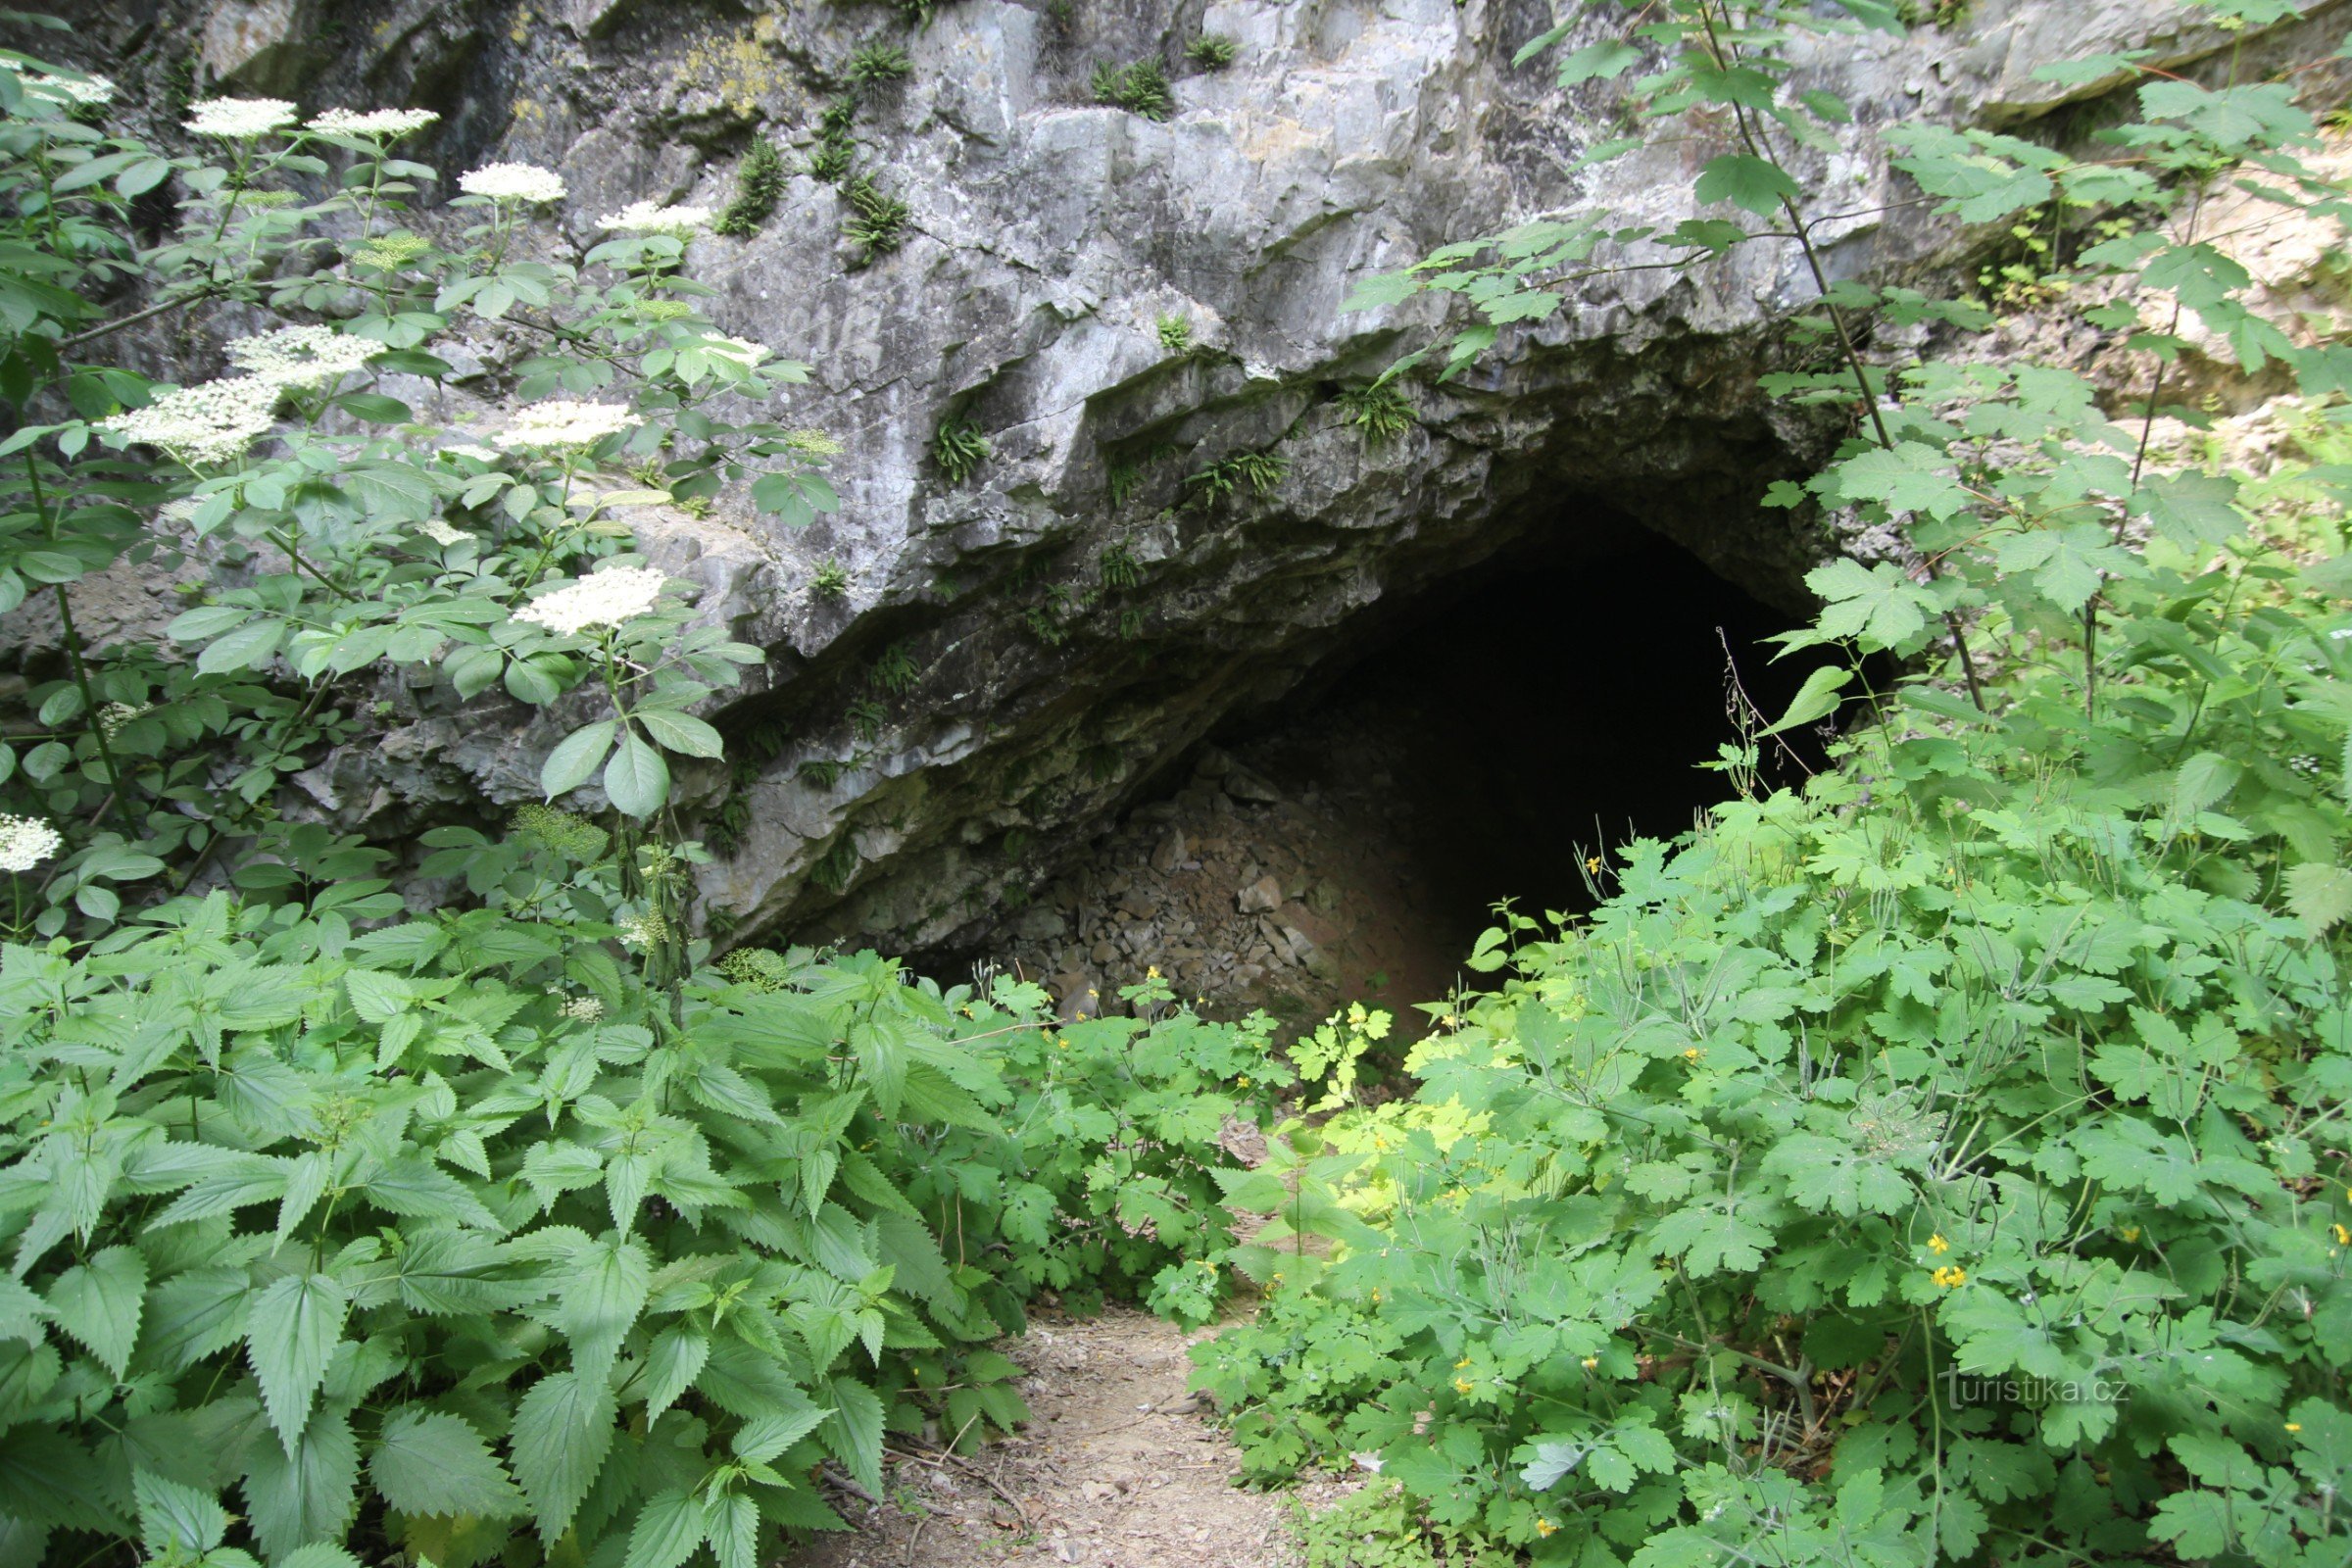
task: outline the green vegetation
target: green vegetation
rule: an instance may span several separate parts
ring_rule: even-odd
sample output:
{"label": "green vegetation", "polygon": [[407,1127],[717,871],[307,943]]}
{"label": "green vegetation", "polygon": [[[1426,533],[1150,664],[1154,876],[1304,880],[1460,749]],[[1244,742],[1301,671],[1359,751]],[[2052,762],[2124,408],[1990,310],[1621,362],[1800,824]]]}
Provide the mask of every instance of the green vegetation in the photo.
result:
{"label": "green vegetation", "polygon": [[[1449,1005],[1408,1059],[1418,1097],[1362,1105],[1346,1077],[1362,1045],[1342,1033],[1296,1054],[1331,1117],[1279,1130],[1268,1165],[1232,1181],[1227,1201],[1273,1222],[1227,1259],[1268,1285],[1265,1307],[1198,1353],[1257,1476],[1365,1456],[1386,1483],[1305,1533],[1322,1561],[1455,1561],[1494,1553],[1559,1563],[2307,1563],[2344,1556],[2352,1190],[2337,1129],[2352,1069],[2344,1019],[2352,663],[2336,345],[2302,346],[2249,307],[2250,274],[2196,227],[2203,198],[2258,164],[2262,207],[2334,224],[2336,193],[2296,159],[2313,126],[2284,84],[2207,86],[2152,74],[2136,85],[2137,116],[2082,159],[1994,133],[1908,123],[1886,131],[1928,198],[1980,225],[2059,210],[2075,237],[2037,256],[2063,284],[2034,294],[2170,362],[2199,329],[2249,374],[2279,361],[2321,404],[2292,424],[2301,455],[2262,480],[2153,442],[2160,392],[2121,413],[2076,371],[1990,359],[1982,308],[1843,282],[1792,328],[1813,363],[1768,383],[1796,403],[1860,410],[1860,426],[1818,476],[1773,489],[1782,506],[1850,508],[1904,536],[1917,563],[1836,561],[1807,579],[1827,608],[1785,646],[1835,655],[1776,723],[1759,714],[1717,762],[1734,797],[1676,843],[1634,842],[1592,862],[1610,895],[1591,917],[1557,925],[1505,909],[1469,959],[1496,988]],[[1786,157],[1844,107],[1786,88],[1785,34],[1837,28],[1803,5],[1755,7],[1727,34],[1713,0],[1670,0],[1640,32],[1660,54],[1609,39],[1564,56],[1566,83],[1644,70],[1636,95],[1665,136],[1679,116],[1721,117],[1741,138],[1698,170],[1702,214],[1661,240],[1692,258],[1808,230]],[[1487,318],[1454,338],[1452,367],[1562,302],[1548,280],[1588,269],[1620,220],[1594,213],[1458,247],[1362,292],[1366,304],[1435,288],[1476,300]],[[1792,791],[1758,784],[1760,758],[1788,729],[1843,718],[1833,766]],[[1942,322],[1949,355],[1882,368],[1859,349],[1868,317]],[[1891,691],[1866,685],[1873,654],[1904,671]]]}
{"label": "green vegetation", "polygon": [[868,673],[868,683],[874,690],[892,695],[903,695],[913,688],[919,678],[919,669],[911,653],[904,643],[890,645],[879,657]]}
{"label": "green vegetation", "polygon": [[1143,579],[1143,566],[1123,539],[1104,547],[1099,557],[1103,585],[1113,591],[1130,591],[1140,586]]}
{"label": "green vegetation", "polygon": [[1185,58],[1202,70],[1213,72],[1226,70],[1238,56],[1238,42],[1228,34],[1204,32],[1192,40],[1185,49]]}
{"label": "green vegetation", "polygon": [[1412,428],[1416,422],[1411,404],[1394,382],[1382,380],[1365,387],[1348,389],[1341,392],[1336,400],[1343,417],[1352,424],[1374,445],[1385,444]]}
{"label": "green vegetation", "polygon": [[855,161],[856,145],[851,133],[855,122],[857,103],[855,96],[845,96],[832,102],[819,118],[817,145],[809,160],[809,172],[812,177],[827,183],[839,184],[850,176]]}
{"label": "green vegetation", "polygon": [[737,192],[712,226],[716,233],[745,239],[757,233],[774,214],[789,178],[781,153],[767,137],[755,135],[737,172]]}
{"label": "green vegetation", "polygon": [[1184,316],[1166,315],[1158,318],[1155,324],[1156,334],[1161,347],[1172,355],[1185,355],[1190,353],[1194,345],[1192,323]]}
{"label": "green vegetation", "polygon": [[[166,158],[96,123],[100,85],[29,71],[0,74],[0,355],[10,415],[0,595],[51,597],[59,640],[0,748],[0,1222],[12,1254],[0,1347],[0,1533],[10,1561],[312,1568],[386,1563],[753,1567],[783,1555],[788,1534],[839,1527],[826,1486],[881,1491],[885,1447],[932,1426],[965,1446],[1023,1418],[1010,1361],[988,1348],[1039,1290],[1194,1301],[1221,1277],[1200,1262],[1231,1239],[1212,1174],[1222,1118],[1259,1116],[1282,1073],[1259,1033],[1203,1023],[1138,990],[1136,1017],[1060,1026],[1035,986],[941,990],[871,955],[710,951],[689,905],[704,847],[676,838],[671,770],[755,765],[784,741],[755,729],[729,746],[700,711],[763,654],[697,625],[624,525],[631,508],[736,488],[790,524],[834,509],[822,438],[724,414],[768,403],[808,369],[712,328],[681,268],[691,223],[652,213],[560,269],[529,238],[559,183],[527,168],[471,177],[450,206],[452,247],[401,226],[423,175],[391,152],[420,122],[394,117],[299,130],[270,105],[202,105],[228,159]],[[415,842],[436,895],[416,914],[390,880],[393,851],[284,813],[290,776],[416,718],[407,692],[470,724],[492,693],[568,719],[537,769],[545,796],[502,826],[439,825]],[[68,587],[153,548],[149,519],[166,511],[238,564],[157,638],[93,642],[75,629]],[[388,379],[448,376],[436,349],[522,311],[544,327],[519,404],[466,444],[392,397]],[[87,354],[147,307],[219,319],[241,374],[179,391]],[[178,204],[151,248],[128,204],[157,193]],[[847,889],[859,854],[844,830],[815,874]],[[321,299],[330,321],[281,315]]]}
{"label": "green vegetation", "polygon": [[849,571],[837,559],[828,557],[816,568],[810,579],[810,591],[818,598],[836,602],[846,598],[852,581]]}
{"label": "green vegetation", "polygon": [[992,454],[992,444],[975,422],[957,417],[943,421],[935,433],[932,445],[933,462],[951,485],[960,485],[975,472]]}
{"label": "green vegetation", "polygon": [[862,90],[886,85],[906,78],[913,70],[911,59],[902,47],[874,41],[861,47],[852,56],[846,69],[846,74],[854,88]]}
{"label": "green vegetation", "polygon": [[1173,110],[1172,93],[1163,69],[1157,61],[1146,59],[1117,68],[1106,63],[1097,64],[1091,85],[1097,103],[1117,107],[1149,121],[1164,121]]}
{"label": "green vegetation", "polygon": [[1289,462],[1270,453],[1243,452],[1212,464],[1189,476],[1186,482],[1197,487],[1197,494],[1210,502],[1223,502],[1246,488],[1261,496],[1272,490],[1288,473]]}
{"label": "green vegetation", "polygon": [[884,193],[867,173],[851,174],[840,188],[850,210],[842,222],[844,236],[860,248],[859,267],[870,265],[877,256],[896,251],[902,245],[911,211],[904,201]]}

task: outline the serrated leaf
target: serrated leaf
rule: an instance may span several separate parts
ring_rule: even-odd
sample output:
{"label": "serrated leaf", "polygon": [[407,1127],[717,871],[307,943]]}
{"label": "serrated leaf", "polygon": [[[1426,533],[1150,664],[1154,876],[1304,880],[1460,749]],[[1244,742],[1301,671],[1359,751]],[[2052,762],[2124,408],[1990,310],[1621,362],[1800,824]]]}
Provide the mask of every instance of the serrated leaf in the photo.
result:
{"label": "serrated leaf", "polygon": [[552,1543],[567,1529],[603,1465],[613,1440],[616,1405],[602,1382],[591,1387],[567,1370],[541,1378],[518,1402],[510,1444],[512,1464],[529,1501],[542,1541]]}
{"label": "serrated leaf", "polygon": [[650,1293],[652,1263],[640,1244],[612,1234],[578,1250],[566,1261],[558,1313],[560,1325],[569,1340],[574,1370],[584,1379],[600,1384],[612,1366],[621,1341],[642,1310]]}
{"label": "serrated leaf", "polygon": [[2304,924],[2310,935],[2320,935],[2352,915],[2352,869],[2308,862],[2289,867],[2284,876],[2286,906]]}
{"label": "serrated leaf", "polygon": [[524,1512],[524,1497],[473,1428],[455,1414],[407,1407],[388,1417],[368,1467],[376,1490],[395,1510],[416,1516],[506,1518]]}
{"label": "serrated leaf", "polygon": [[674,1489],[657,1494],[646,1500],[631,1531],[623,1568],[677,1568],[702,1544],[708,1533],[708,1515],[700,1498],[690,1492]]}
{"label": "serrated leaf", "polygon": [[1710,161],[1701,171],[1694,186],[1695,199],[1702,205],[1727,201],[1756,215],[1768,217],[1780,211],[1784,201],[1793,202],[1802,194],[1798,185],[1787,172],[1772,162],[1746,154],[1725,154]]}
{"label": "serrated leaf", "polygon": [[630,716],[645,729],[656,743],[666,750],[697,758],[717,759],[724,754],[723,740],[712,726],[694,715],[662,710],[639,709]]}
{"label": "serrated leaf", "polygon": [[247,1315],[247,1355],[263,1394],[265,1411],[289,1454],[309,1422],[311,1405],[340,1334],[349,1303],[344,1289],[326,1275],[284,1275],[254,1295]]}
{"label": "serrated leaf", "polygon": [[646,1359],[647,1420],[652,1421],[674,1402],[701,1372],[710,1354],[709,1337],[681,1324],[663,1331],[651,1343]]}
{"label": "serrated leaf", "polygon": [[50,1287],[48,1298],[52,1319],[58,1327],[83,1346],[117,1380],[122,1376],[139,1332],[148,1274],[146,1260],[135,1249],[120,1246],[108,1249],[63,1274]]}
{"label": "serrated leaf", "polygon": [[242,1486],[248,1521],[265,1550],[274,1561],[312,1544],[340,1540],[357,1509],[358,1448],[346,1413],[332,1408],[318,1410],[289,1447],[260,1440],[247,1446],[247,1472]]}
{"label": "serrated leaf", "polygon": [[131,1479],[142,1544],[153,1557],[176,1552],[182,1561],[210,1552],[224,1540],[230,1518],[225,1508],[208,1492],[166,1479],[145,1470],[135,1471]]}

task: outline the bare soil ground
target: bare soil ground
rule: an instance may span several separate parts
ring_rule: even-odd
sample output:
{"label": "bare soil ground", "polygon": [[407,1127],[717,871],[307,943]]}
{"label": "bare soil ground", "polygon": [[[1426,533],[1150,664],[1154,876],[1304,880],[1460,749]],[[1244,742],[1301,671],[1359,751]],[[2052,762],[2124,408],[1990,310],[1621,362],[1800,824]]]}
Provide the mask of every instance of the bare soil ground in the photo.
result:
{"label": "bare soil ground", "polygon": [[1001,1347],[1030,1372],[1020,1387],[1034,1418],[1019,1435],[993,1443],[959,1465],[894,1456],[886,1473],[889,1492],[879,1508],[838,1498],[857,1530],[811,1545],[789,1568],[1284,1568],[1293,1560],[1279,1498],[1238,1489],[1236,1457],[1204,1404],[1187,1392],[1188,1347],[1203,1338],[1133,1309],[1113,1307],[1091,1319],[1038,1312],[1027,1335]]}

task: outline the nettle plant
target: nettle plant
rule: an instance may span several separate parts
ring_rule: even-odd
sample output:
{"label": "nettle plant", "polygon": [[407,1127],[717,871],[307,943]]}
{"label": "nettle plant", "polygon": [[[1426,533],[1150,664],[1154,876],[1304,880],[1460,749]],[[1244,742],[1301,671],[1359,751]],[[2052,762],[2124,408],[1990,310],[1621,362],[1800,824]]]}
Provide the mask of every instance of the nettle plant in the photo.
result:
{"label": "nettle plant", "polygon": [[[1638,843],[1610,861],[1614,893],[1587,923],[1505,916],[1471,960],[1499,979],[1417,1054],[1427,1117],[1398,1120],[1399,1150],[1294,1137],[1286,1191],[1239,1181],[1233,1199],[1335,1243],[1330,1260],[1293,1252],[1261,1317],[1199,1352],[1260,1474],[1357,1454],[1414,1500],[1416,1524],[1459,1544],[1582,1565],[2213,1562],[2335,1565],[2352,1549],[2352,1184],[2342,1127],[2352,1057],[2343,921],[2351,914],[2352,634],[2340,473],[2323,460],[2348,424],[2346,350],[2326,325],[2269,318],[2230,241],[2278,221],[2338,233],[2344,200],[2301,160],[2317,131],[2291,81],[2195,83],[2150,72],[2125,89],[2134,110],[2080,158],[2012,136],[1905,124],[1886,131],[1926,199],[1996,233],[2035,207],[2064,215],[2043,298],[2123,345],[2146,378],[2117,392],[2063,367],[1997,360],[1980,306],[1826,279],[1795,168],[1837,135],[1844,106],[1791,83],[1794,43],[1896,23],[1887,9],[1666,0],[1562,58],[1566,83],[1622,77],[1658,131],[1703,136],[1694,217],[1664,233],[1577,217],[1448,249],[1364,298],[1450,291],[1486,314],[1451,344],[1456,368],[1593,275],[1775,246],[1823,286],[1771,388],[1850,421],[1836,461],[1771,501],[1850,509],[1898,553],[1818,569],[1819,619],[1784,642],[1852,655],[1719,760],[1745,792],[1674,846]],[[2258,486],[2163,432],[2206,421],[2166,399],[2177,367],[2194,355],[2201,375],[2291,375],[2304,452]],[[1755,755],[1785,729],[1840,714],[1837,765],[1794,792],[1754,792]],[[1877,323],[1933,324],[1923,358],[1874,351]],[[2132,56],[2049,65],[2057,81],[2131,78]],[[2257,0],[2202,8],[2225,26],[2278,22],[2291,8]],[[1868,691],[1867,657],[1896,662],[1895,689]]]}
{"label": "nettle plant", "polygon": [[[878,1493],[886,1444],[969,1443],[1021,1417],[1008,1360],[982,1348],[1044,1282],[1142,1281],[1230,1239],[1205,1201],[1107,1249],[1064,1238],[1042,1269],[1024,1240],[1144,1216],[1215,1158],[1214,1132],[1171,1113],[1137,1132],[1085,1098],[1123,1085],[1109,1067],[1075,1080],[1030,1045],[1052,1018],[1035,990],[939,991],[876,957],[739,953],[717,967],[689,928],[669,767],[721,751],[697,708],[761,656],[695,618],[619,520],[631,508],[741,487],[789,523],[832,508],[825,438],[746,416],[807,371],[711,327],[682,265],[706,213],[639,205],[601,220],[607,238],[571,262],[537,220],[564,192],[548,171],[493,164],[429,218],[415,206],[432,172],[393,151],[432,117],[221,100],[194,106],[187,129],[213,157],[170,156],[104,128],[108,84],[20,61],[0,78],[0,386],[18,419],[1,448],[0,588],[19,614],[54,616],[56,668],[0,753],[0,867],[10,874],[0,998],[0,1561],[331,1568],[379,1561],[755,1568],[794,1530],[839,1526],[827,1493]],[[528,805],[503,834],[448,825],[423,838],[441,906],[416,915],[383,874],[390,852],[286,813],[284,780],[377,727],[398,699],[446,714],[492,693],[566,715],[540,783],[598,817]],[[100,571],[188,567],[196,599],[164,639],[98,645],[76,627],[74,584]],[[221,318],[229,373],[174,387],[82,358],[139,320]],[[462,439],[420,411],[457,336],[520,335],[511,399]],[[171,233],[142,248],[127,204],[166,191],[179,204]],[[1084,1117],[1097,1159],[1045,1133],[1061,1115]],[[1020,1204],[932,1204],[943,1184]]]}

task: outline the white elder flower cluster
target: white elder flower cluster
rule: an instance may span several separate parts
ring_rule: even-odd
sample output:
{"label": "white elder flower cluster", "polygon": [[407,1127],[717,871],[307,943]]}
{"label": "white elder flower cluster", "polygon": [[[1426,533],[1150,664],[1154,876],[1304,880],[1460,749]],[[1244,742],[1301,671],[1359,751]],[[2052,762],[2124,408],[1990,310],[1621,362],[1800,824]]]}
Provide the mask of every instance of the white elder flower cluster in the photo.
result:
{"label": "white elder flower cluster", "polygon": [[599,219],[598,225],[602,230],[673,236],[682,239],[710,226],[712,215],[710,209],[691,206],[659,206],[649,201],[639,201],[616,213]]}
{"label": "white elder flower cluster", "polygon": [[564,1018],[581,1022],[596,1022],[604,1016],[605,1008],[600,999],[584,996],[568,999],[561,1004],[560,1011]]}
{"label": "white elder flower cluster", "polygon": [[0,814],[0,870],[15,872],[26,871],[57,853],[62,846],[62,837],[51,824],[38,819]]}
{"label": "white elder flower cluster", "polygon": [[341,375],[362,369],[368,359],[385,351],[382,343],[318,325],[299,325],[230,342],[225,349],[230,360],[252,374],[290,387],[313,388]]}
{"label": "white elder flower cluster", "polygon": [[472,535],[438,518],[432,518],[418,524],[418,530],[437,544],[446,547],[466,542],[471,539]]}
{"label": "white elder flower cluster", "polygon": [[321,113],[307,122],[307,128],[322,133],[393,138],[413,133],[438,122],[439,114],[429,111],[406,109],[364,111],[330,109]]}
{"label": "white elder flower cluster", "polygon": [[600,403],[558,399],[520,409],[510,428],[494,435],[493,440],[502,449],[551,449],[587,446],[643,423],[643,418],[621,406]]}
{"label": "white elder flower cluster", "polygon": [[582,578],[535,600],[515,612],[514,619],[539,625],[559,635],[572,635],[595,628],[618,626],[652,610],[667,580],[659,569],[621,566]]}
{"label": "white elder flower cluster", "polygon": [[100,428],[123,436],[128,442],[164,448],[191,466],[209,466],[232,461],[274,425],[274,408],[283,384],[263,374],[222,378],[162,393],[149,405],[100,421]]}
{"label": "white elder flower cluster", "polygon": [[232,140],[256,140],[294,122],[297,118],[294,104],[283,100],[220,98],[197,103],[183,124],[189,132]]}
{"label": "white elder flower cluster", "polygon": [[101,75],[92,75],[71,78],[44,73],[29,72],[26,63],[19,59],[0,58],[0,69],[17,75],[27,91],[59,103],[76,106],[97,106],[112,102],[118,89],[111,79]]}
{"label": "white elder flower cluster", "polygon": [[135,706],[121,702],[111,702],[101,708],[96,714],[96,724],[101,733],[111,739],[126,724],[154,710],[155,705]]}
{"label": "white elder flower cluster", "polygon": [[649,910],[625,917],[617,925],[617,934],[624,945],[642,949],[650,949],[662,942],[669,932],[666,921],[659,910]]}
{"label": "white elder flower cluster", "polygon": [[757,367],[773,352],[767,345],[744,339],[726,336],[717,336],[702,344],[703,352],[712,358],[726,361],[748,370]]}
{"label": "white elder flower cluster", "polygon": [[462,175],[459,181],[460,189],[466,194],[498,201],[543,204],[562,201],[567,192],[564,182],[557,173],[531,165],[519,163],[495,163]]}

